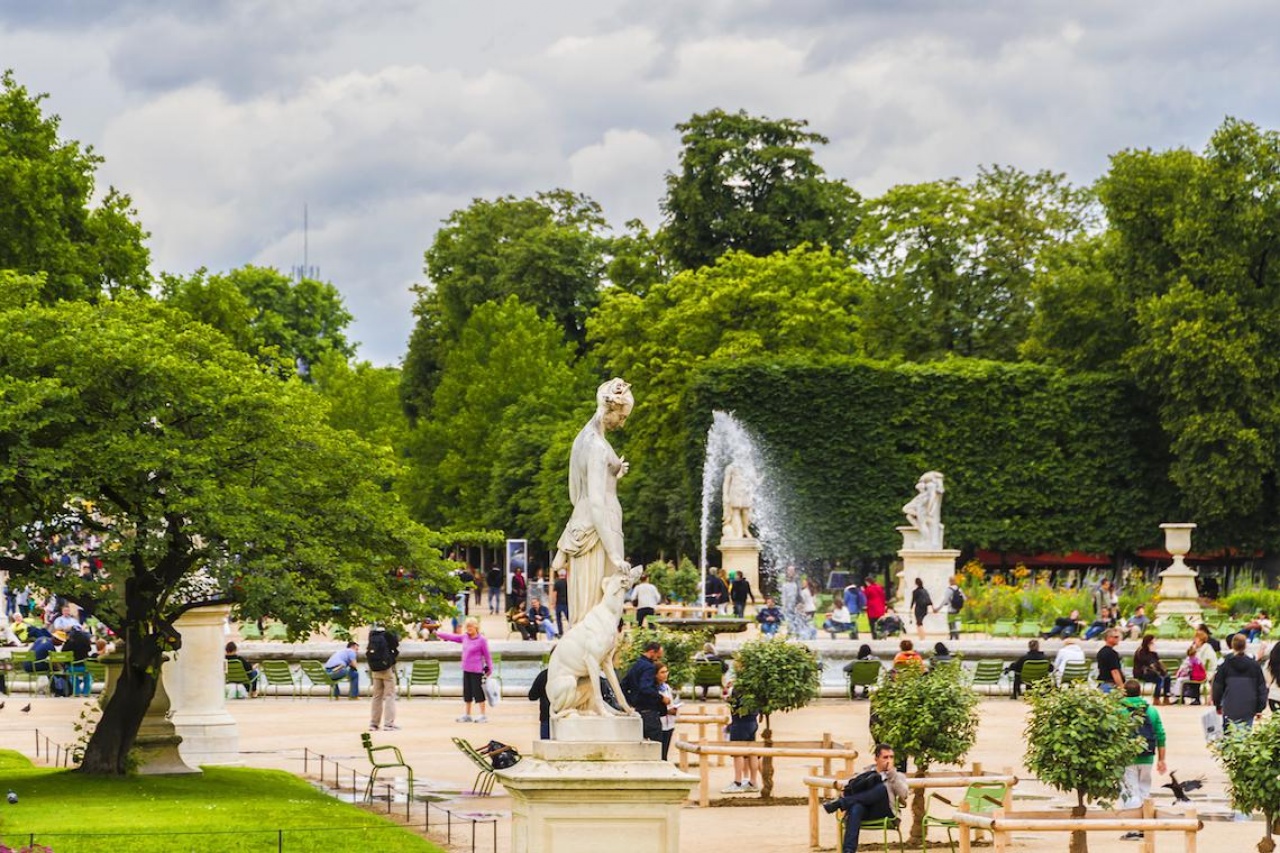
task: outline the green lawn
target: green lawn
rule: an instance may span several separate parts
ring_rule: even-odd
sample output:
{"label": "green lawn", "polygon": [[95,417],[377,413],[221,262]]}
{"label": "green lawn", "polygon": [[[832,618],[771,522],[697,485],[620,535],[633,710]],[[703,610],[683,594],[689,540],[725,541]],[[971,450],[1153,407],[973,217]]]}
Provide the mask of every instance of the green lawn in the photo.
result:
{"label": "green lawn", "polygon": [[16,849],[27,844],[32,832],[36,841],[59,853],[115,850],[142,853],[174,853],[178,851],[278,851],[278,830],[283,830],[284,852],[377,850],[381,853],[440,853],[440,848],[384,819],[335,800],[286,772],[235,768],[208,768],[202,775],[163,777],[93,778],[63,770],[35,767],[20,753],[0,750],[0,797],[10,789],[18,793],[19,804],[10,806],[0,798],[0,840]]}

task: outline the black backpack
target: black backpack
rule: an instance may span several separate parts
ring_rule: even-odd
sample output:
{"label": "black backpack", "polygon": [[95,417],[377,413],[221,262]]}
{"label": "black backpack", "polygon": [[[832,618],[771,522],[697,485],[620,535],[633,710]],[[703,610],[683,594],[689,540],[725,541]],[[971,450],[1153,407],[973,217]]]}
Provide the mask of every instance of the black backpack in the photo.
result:
{"label": "black backpack", "polygon": [[951,602],[953,611],[958,612],[963,608],[966,602],[966,598],[961,589],[957,586],[952,591],[952,598]]}
{"label": "black backpack", "polygon": [[384,671],[390,669],[394,662],[389,642],[385,631],[377,630],[370,633],[366,655],[366,660],[371,671]]}
{"label": "black backpack", "polygon": [[1157,745],[1157,740],[1154,726],[1151,720],[1148,706],[1144,703],[1141,707],[1132,708],[1130,713],[1136,727],[1136,734],[1144,739],[1146,746],[1141,756],[1151,756],[1156,753]]}

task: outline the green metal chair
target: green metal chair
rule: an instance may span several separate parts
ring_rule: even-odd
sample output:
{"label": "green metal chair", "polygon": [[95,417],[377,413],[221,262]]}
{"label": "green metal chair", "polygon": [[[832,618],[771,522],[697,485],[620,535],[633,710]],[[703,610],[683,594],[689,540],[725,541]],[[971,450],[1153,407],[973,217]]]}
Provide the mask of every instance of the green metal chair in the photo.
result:
{"label": "green metal chair", "polygon": [[249,673],[239,659],[228,659],[226,665],[225,684],[232,686],[232,697],[238,697],[239,687],[243,687],[247,698],[253,698],[252,680]]}
{"label": "green metal chair", "polygon": [[[34,663],[34,654],[31,650],[12,651],[11,660],[13,668],[11,675],[14,682],[22,680],[27,682],[29,695],[35,696],[39,692],[40,680],[50,674],[45,668],[34,671],[28,671],[24,665],[28,663]],[[48,692],[48,684],[46,680],[46,692]]]}
{"label": "green metal chair", "polygon": [[852,700],[857,698],[855,690],[859,687],[863,688],[864,697],[869,697],[870,688],[877,685],[883,671],[880,661],[876,660],[854,660],[848,674],[848,696]]}
{"label": "green metal chair", "polygon": [[1031,660],[1023,663],[1020,678],[1023,691],[1039,682],[1052,678],[1052,665],[1050,661]]}
{"label": "green metal chair", "polygon": [[[399,748],[392,745],[373,746],[370,733],[362,733],[361,739],[369,760],[372,766],[364,794],[364,802],[372,802],[374,788],[378,774],[384,770],[402,768],[407,772],[408,786],[408,802],[412,802],[413,798],[414,776],[413,770],[404,760]],[[388,752],[394,756],[394,761],[386,760],[379,760],[377,753]]]}
{"label": "green metal chair", "polygon": [[1024,620],[1017,626],[1017,636],[1022,637],[1039,637],[1043,633],[1040,625],[1038,621],[1030,620]]}
{"label": "green metal chair", "polygon": [[439,682],[441,671],[440,661],[434,660],[414,660],[411,666],[409,676],[403,684],[405,698],[412,697],[412,688],[416,686],[429,687],[435,696],[439,697]]}
{"label": "green metal chair", "polygon": [[[970,814],[988,814],[995,810],[1003,807],[1007,789],[1005,783],[971,784],[964,793],[963,802],[968,803]],[[949,845],[952,851],[956,851],[956,842],[952,831],[959,826],[955,820],[936,816],[927,810],[922,822],[922,853],[927,853],[927,835],[929,826],[938,826],[946,829]],[[956,809],[957,804],[937,793],[931,793],[930,802],[936,799]]]}
{"label": "green metal chair", "polygon": [[287,627],[281,623],[271,623],[266,627],[265,638],[267,641],[278,642],[288,642],[289,639]]}
{"label": "green metal chair", "polygon": [[266,688],[275,688],[278,696],[281,688],[288,688],[292,699],[296,699],[298,695],[299,684],[288,662],[281,660],[264,660],[259,664],[259,668],[263,682],[259,691],[265,693]]}
{"label": "green metal chair", "polygon": [[722,690],[722,686],[725,667],[721,661],[697,661],[694,666],[693,686],[696,691],[701,689],[703,701],[707,700],[709,689],[713,687]]}
{"label": "green metal chair", "polygon": [[107,668],[105,664],[96,660],[90,659],[85,662],[84,666],[91,680],[90,687],[94,684],[101,684],[103,693],[107,692]]}
{"label": "green metal chair", "polygon": [[1012,620],[1004,619],[1000,619],[993,624],[990,631],[990,636],[997,638],[1005,638],[1012,637],[1017,627],[1016,623]]}
{"label": "green metal chair", "polygon": [[338,699],[338,686],[349,680],[347,677],[335,678],[326,670],[322,662],[311,660],[301,660],[299,664],[301,671],[313,685],[324,687],[330,699]]}
{"label": "green metal chair", "polygon": [[239,634],[242,639],[248,641],[258,641],[262,640],[263,635],[255,623],[251,622],[244,622],[239,625]]}
{"label": "green metal chair", "polygon": [[462,738],[454,737],[451,739],[455,746],[477,766],[478,771],[470,791],[461,793],[477,796],[491,796],[496,779],[491,762],[482,755],[468,742]]}
{"label": "green metal chair", "polygon": [[[888,796],[893,813],[892,817],[861,821],[860,826],[862,831],[881,832],[884,853],[889,853],[889,832],[897,833],[899,853],[905,853],[905,844],[901,830],[901,821],[900,808],[895,796]],[[842,811],[838,813],[837,826],[837,850],[843,843],[847,813]]]}
{"label": "green metal chair", "polygon": [[1091,667],[1090,663],[1086,661],[1080,662],[1069,662],[1065,664],[1062,672],[1059,678],[1059,686],[1065,686],[1074,683],[1088,680]]}
{"label": "green metal chair", "polygon": [[47,658],[51,668],[50,681],[50,691],[52,695],[53,688],[52,679],[57,678],[66,679],[67,690],[72,690],[72,677],[71,668],[74,663],[74,652],[52,651]]}
{"label": "green metal chair", "polygon": [[1005,676],[1005,662],[1001,660],[984,660],[977,661],[972,680],[972,686],[976,689],[981,687],[986,688],[989,696],[991,688],[996,688],[997,692],[1002,693]]}

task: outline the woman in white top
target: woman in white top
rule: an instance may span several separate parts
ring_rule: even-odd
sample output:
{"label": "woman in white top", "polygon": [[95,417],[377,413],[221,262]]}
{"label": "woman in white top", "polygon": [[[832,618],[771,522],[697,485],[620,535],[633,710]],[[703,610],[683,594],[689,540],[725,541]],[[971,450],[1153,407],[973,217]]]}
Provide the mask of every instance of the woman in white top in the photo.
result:
{"label": "woman in white top", "polygon": [[656,680],[659,693],[666,707],[664,715],[660,718],[661,726],[662,760],[667,760],[669,748],[676,724],[676,715],[680,706],[680,698],[672,689],[669,684],[669,670],[667,664],[659,664],[656,673]]}
{"label": "woman in white top", "polygon": [[1080,646],[1078,638],[1072,636],[1065,639],[1054,660],[1054,670],[1056,678],[1060,681],[1065,667],[1069,663],[1086,663],[1085,650]]}

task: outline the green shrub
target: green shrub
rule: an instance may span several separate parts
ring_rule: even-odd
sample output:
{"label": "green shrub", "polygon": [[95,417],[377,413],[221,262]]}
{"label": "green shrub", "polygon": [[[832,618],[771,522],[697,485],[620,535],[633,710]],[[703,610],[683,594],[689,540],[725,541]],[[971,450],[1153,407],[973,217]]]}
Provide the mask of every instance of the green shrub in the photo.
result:
{"label": "green shrub", "polygon": [[1242,726],[1231,726],[1223,737],[1210,747],[1226,771],[1229,780],[1228,791],[1233,807],[1242,812],[1260,811],[1264,813],[1266,834],[1257,849],[1269,853],[1276,848],[1271,837],[1275,821],[1280,815],[1280,776],[1276,772],[1275,761],[1280,752],[1280,716],[1273,714],[1250,729]]}
{"label": "green shrub", "polygon": [[650,580],[661,593],[673,602],[688,603],[693,602],[697,598],[700,581],[700,573],[689,558],[681,558],[678,568],[669,562],[659,560],[651,563],[645,568]]}
{"label": "green shrub", "polygon": [[[765,746],[772,746],[771,714],[801,708],[817,697],[820,684],[819,662],[815,652],[805,645],[787,642],[780,638],[752,640],[742,645],[735,658],[731,703],[748,710],[754,710],[764,716],[763,742]],[[773,776],[771,759],[765,758],[762,765],[763,797],[771,796]]]}
{"label": "green shrub", "polygon": [[620,677],[640,655],[648,642],[655,641],[662,645],[664,653],[663,660],[669,667],[669,682],[675,690],[693,682],[693,658],[707,641],[709,634],[693,631],[677,631],[655,626],[629,630],[620,643],[615,656],[615,665]]}
{"label": "green shrub", "polygon": [[1247,617],[1252,616],[1260,610],[1265,611],[1273,617],[1280,612],[1280,590],[1248,589],[1235,592],[1220,600],[1218,606],[1230,615],[1238,617]]}

